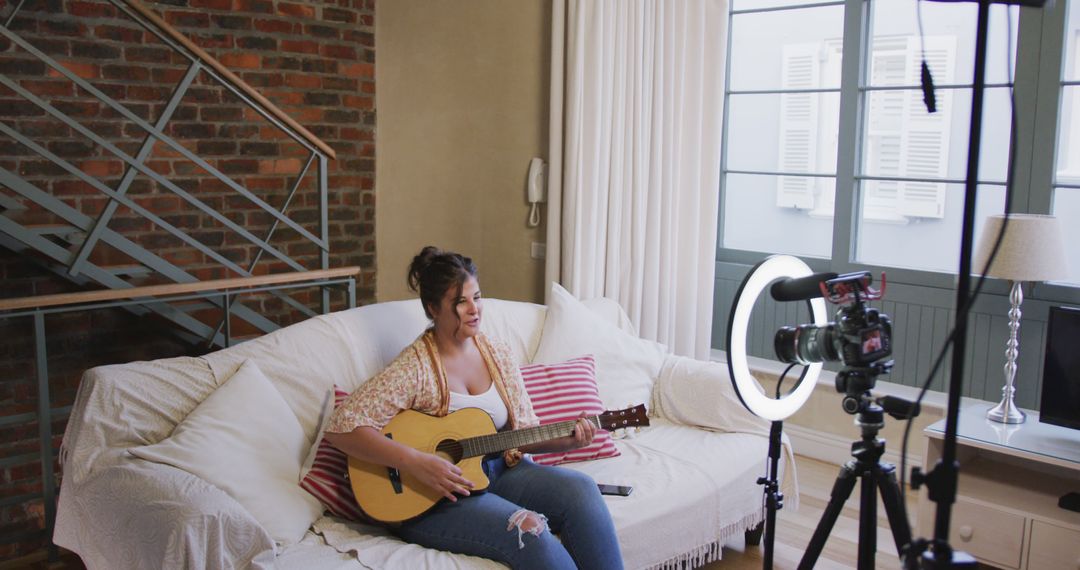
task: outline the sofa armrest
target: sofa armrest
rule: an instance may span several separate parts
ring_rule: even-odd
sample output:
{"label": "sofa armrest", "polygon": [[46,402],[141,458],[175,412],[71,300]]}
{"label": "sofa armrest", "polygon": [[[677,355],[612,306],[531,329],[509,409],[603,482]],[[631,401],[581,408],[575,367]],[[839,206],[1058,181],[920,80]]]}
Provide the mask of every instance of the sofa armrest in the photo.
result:
{"label": "sofa armrest", "polygon": [[239,503],[218,488],[189,473],[167,465],[133,459],[104,469],[72,488],[66,486],[61,489],[54,542],[58,545],[78,553],[88,568],[189,568],[193,569],[270,568],[274,567],[275,545],[270,536]]}
{"label": "sofa armrest", "polygon": [[[770,422],[753,414],[743,406],[734,388],[726,364],[699,360],[673,355],[667,355],[653,393],[653,413],[676,423],[722,432],[754,434],[768,439],[770,431]],[[798,489],[793,450],[788,434],[782,434],[782,472],[781,489],[786,497],[784,504],[794,510],[798,508]]]}

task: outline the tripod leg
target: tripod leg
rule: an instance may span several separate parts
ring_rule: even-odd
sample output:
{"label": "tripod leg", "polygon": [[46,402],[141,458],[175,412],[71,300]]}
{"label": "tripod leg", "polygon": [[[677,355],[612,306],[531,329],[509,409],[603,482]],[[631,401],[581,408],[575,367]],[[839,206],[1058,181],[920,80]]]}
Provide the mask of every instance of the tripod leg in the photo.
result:
{"label": "tripod leg", "polygon": [[862,473],[862,479],[860,503],[859,539],[858,550],[858,560],[857,569],[862,570],[874,570],[875,563],[877,530],[877,497],[876,470],[868,469]]}
{"label": "tripod leg", "polygon": [[798,566],[799,570],[809,570],[813,568],[824,547],[826,541],[846,501],[850,496],[858,476],[856,462],[850,461],[842,467],[832,489],[830,499],[817,526],[808,546]]}
{"label": "tripod leg", "polygon": [[904,507],[903,497],[896,478],[895,466],[886,463],[879,466],[878,484],[894,540],[896,544],[898,554],[904,556],[903,548],[911,542],[911,531]]}

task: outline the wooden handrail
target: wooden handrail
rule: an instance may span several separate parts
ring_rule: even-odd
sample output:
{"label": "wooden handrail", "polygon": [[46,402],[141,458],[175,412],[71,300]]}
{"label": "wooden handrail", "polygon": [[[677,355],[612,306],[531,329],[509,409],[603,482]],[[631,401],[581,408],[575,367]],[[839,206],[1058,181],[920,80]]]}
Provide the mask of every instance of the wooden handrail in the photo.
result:
{"label": "wooden handrail", "polygon": [[156,13],[137,0],[120,0],[156,26],[167,35],[190,51],[204,63],[212,68],[233,84],[237,88],[264,107],[270,114],[293,129],[302,137],[332,159],[336,159],[336,153],[332,148],[289,116],[218,61],[166,22]]}
{"label": "wooden handrail", "polygon": [[155,285],[121,289],[109,289],[8,299],[0,299],[0,311],[6,311],[128,299],[213,291],[222,291],[234,289],[356,276],[360,273],[360,266],[350,266],[340,268],[286,273],[185,283]]}

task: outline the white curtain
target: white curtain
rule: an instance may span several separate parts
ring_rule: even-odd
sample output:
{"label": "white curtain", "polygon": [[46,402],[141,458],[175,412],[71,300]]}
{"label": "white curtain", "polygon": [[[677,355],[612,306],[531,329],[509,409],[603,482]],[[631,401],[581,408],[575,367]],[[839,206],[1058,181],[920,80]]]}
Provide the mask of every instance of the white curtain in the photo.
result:
{"label": "white curtain", "polygon": [[707,359],[710,347],[717,220],[727,7],[726,0],[554,0],[553,17],[551,129],[547,280],[559,282],[579,298],[606,296],[619,301],[643,336],[666,344],[677,354]]}

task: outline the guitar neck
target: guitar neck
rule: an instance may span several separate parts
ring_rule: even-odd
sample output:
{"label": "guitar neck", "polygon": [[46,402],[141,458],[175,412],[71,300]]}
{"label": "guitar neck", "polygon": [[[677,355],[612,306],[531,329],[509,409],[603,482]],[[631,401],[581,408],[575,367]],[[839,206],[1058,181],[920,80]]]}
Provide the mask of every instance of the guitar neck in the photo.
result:
{"label": "guitar neck", "polygon": [[[460,440],[463,450],[463,458],[480,456],[560,438],[573,434],[577,420],[574,419],[533,427],[468,438]],[[594,425],[597,429],[601,429],[599,415],[594,415],[583,418]]]}

